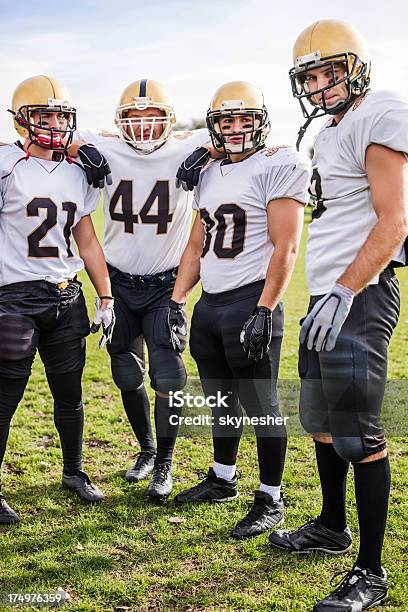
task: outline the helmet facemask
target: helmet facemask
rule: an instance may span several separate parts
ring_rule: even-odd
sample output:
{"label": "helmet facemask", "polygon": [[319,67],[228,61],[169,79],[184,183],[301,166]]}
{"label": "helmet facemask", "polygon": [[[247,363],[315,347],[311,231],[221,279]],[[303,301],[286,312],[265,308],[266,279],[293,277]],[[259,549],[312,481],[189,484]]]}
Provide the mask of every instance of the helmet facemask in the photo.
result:
{"label": "helmet facemask", "polygon": [[[76,109],[59,100],[50,100],[48,105],[25,105],[20,107],[14,114],[15,122],[20,126],[27,131],[27,136],[32,144],[48,150],[57,151],[66,151],[72,142],[76,126]],[[66,117],[67,121],[67,125],[65,129],[61,129],[54,127],[48,127],[47,120],[43,116],[52,113],[63,113]],[[36,123],[33,119],[33,113],[38,113],[39,117]],[[41,129],[41,133],[37,132]]]}
{"label": "helmet facemask", "polygon": [[[347,52],[325,57],[321,57],[319,52],[314,52],[307,56],[297,58],[296,66],[289,71],[293,96],[298,99],[304,116],[309,119],[323,116],[327,114],[336,115],[348,109],[357,96],[361,95],[369,87],[369,74],[370,68],[369,63],[363,63],[355,53]],[[308,89],[307,74],[309,70],[328,67],[332,73],[331,82],[325,87],[312,91]],[[328,107],[324,94],[342,83],[346,84],[347,94],[346,99],[340,100],[334,107]],[[340,64],[346,73],[342,78],[336,78],[336,69]],[[314,108],[314,111],[310,111],[303,101],[307,100]],[[312,99],[320,95],[319,103]]]}
{"label": "helmet facemask", "polygon": [[[166,142],[170,135],[175,119],[175,115],[173,109],[169,105],[152,103],[151,98],[137,98],[134,102],[118,106],[115,117],[115,124],[118,128],[122,139],[140,153],[148,154],[160,147]],[[128,117],[129,110],[144,110],[149,108],[153,108],[162,111],[165,115],[154,117]],[[162,129],[159,137],[155,138],[154,134],[156,126],[160,126]],[[146,128],[148,128],[147,137],[145,134]]]}
{"label": "helmet facemask", "polygon": [[[270,124],[266,108],[259,109],[249,108],[233,108],[230,100],[222,110],[208,111],[206,119],[207,128],[210,134],[213,146],[218,150],[224,151],[225,155],[235,154],[235,155],[257,150],[262,147],[270,128]],[[220,119],[228,117],[233,117],[238,115],[245,116],[249,115],[252,116],[252,129],[239,132],[233,132],[226,134],[222,133],[220,125]],[[229,143],[226,139],[231,136],[242,136],[242,141],[239,143]]]}

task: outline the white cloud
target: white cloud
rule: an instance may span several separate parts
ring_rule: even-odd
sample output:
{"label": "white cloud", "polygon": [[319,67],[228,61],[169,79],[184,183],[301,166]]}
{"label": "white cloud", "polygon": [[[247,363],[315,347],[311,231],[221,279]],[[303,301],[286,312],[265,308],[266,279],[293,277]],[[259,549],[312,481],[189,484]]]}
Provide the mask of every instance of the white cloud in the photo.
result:
{"label": "white cloud", "polygon": [[[178,118],[183,120],[204,115],[212,94],[221,83],[237,79],[252,81],[263,89],[271,116],[273,133],[278,143],[294,141],[302,118],[299,106],[291,96],[287,74],[291,63],[291,43],[307,24],[322,16],[321,7],[306,5],[299,0],[284,4],[265,0],[244,1],[212,0],[205,4],[176,0],[171,3],[134,1],[122,0],[119,11],[114,10],[111,0],[75,2],[71,14],[53,3],[44,3],[55,8],[55,20],[44,21],[43,11],[11,19],[3,18],[1,43],[2,71],[2,86],[0,90],[0,109],[8,108],[13,90],[20,81],[29,76],[42,73],[54,75],[66,84],[77,107],[81,126],[112,126],[114,111],[121,92],[130,81],[143,77],[154,78],[166,84],[172,93]],[[344,0],[341,4],[326,8],[323,17],[350,18],[364,33],[371,44],[374,69],[373,83],[378,88],[403,88],[407,82],[406,43],[404,24],[408,22],[408,10],[405,2],[393,0],[375,7],[349,0]],[[0,140],[15,138],[10,117],[2,110],[0,114]]]}

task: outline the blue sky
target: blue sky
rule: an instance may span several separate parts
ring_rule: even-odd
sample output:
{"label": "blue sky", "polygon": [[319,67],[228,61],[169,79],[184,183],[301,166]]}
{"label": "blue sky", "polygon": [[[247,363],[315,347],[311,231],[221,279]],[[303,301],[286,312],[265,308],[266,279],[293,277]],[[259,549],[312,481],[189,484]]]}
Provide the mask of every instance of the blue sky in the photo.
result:
{"label": "blue sky", "polygon": [[14,138],[10,117],[5,111],[9,106],[13,89],[23,78],[42,73],[57,77],[67,86],[77,109],[80,127],[111,127],[115,108],[121,92],[128,83],[138,78],[149,77],[163,82],[172,93],[176,114],[180,120],[203,116],[214,91],[223,82],[239,79],[252,81],[264,91],[272,122],[272,136],[277,144],[293,143],[302,117],[297,103],[291,96],[287,73],[290,66],[292,45],[299,32],[317,18],[341,18],[351,22],[360,29],[368,41],[373,60],[373,86],[377,88],[395,88],[408,91],[408,46],[406,34],[408,19],[408,3],[401,1],[376,2],[344,0],[340,3],[326,3],[324,8],[299,0],[280,2],[269,0],[208,0],[204,3],[194,0],[152,1],[77,0],[61,3],[45,0],[41,2],[0,0],[0,49],[2,86],[0,93],[0,141]]}

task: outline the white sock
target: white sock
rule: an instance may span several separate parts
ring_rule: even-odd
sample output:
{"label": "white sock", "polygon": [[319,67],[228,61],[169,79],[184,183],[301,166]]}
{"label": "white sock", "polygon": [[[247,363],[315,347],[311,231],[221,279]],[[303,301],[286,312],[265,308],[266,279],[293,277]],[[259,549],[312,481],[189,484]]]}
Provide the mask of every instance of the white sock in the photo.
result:
{"label": "white sock", "polygon": [[268,494],[272,497],[274,501],[279,501],[281,496],[281,486],[274,486],[266,485],[262,483],[260,483],[259,490]]}
{"label": "white sock", "polygon": [[232,480],[235,475],[236,469],[236,465],[228,465],[216,462],[213,462],[213,469],[217,477],[228,481]]}

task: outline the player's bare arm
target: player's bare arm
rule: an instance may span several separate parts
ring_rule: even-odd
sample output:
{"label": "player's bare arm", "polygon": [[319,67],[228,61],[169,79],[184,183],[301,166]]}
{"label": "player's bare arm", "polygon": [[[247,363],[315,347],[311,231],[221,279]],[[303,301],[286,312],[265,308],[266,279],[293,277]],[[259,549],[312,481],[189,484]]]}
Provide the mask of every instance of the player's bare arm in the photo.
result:
{"label": "player's bare arm", "polygon": [[355,259],[338,279],[339,283],[351,289],[354,293],[358,293],[368,284],[371,279],[385,268],[398,248],[407,236],[408,232],[408,163],[404,154],[380,145],[372,144],[367,148],[366,157],[366,169],[370,186],[373,207],[378,217],[377,221]]}
{"label": "player's bare arm", "polygon": [[172,300],[177,303],[185,303],[188,295],[199,280],[200,276],[200,260],[203,248],[204,240],[204,228],[199,214],[197,214],[194,221],[188,243],[182,255],[176,281],[172,296]]}
{"label": "player's bare arm", "polygon": [[275,308],[287,287],[290,280],[298,253],[303,221],[303,205],[295,200],[283,198],[269,202],[267,209],[268,229],[270,238],[274,246],[274,250],[269,263],[266,276],[265,285],[257,306],[264,306],[272,310]]}
{"label": "player's bare arm", "polygon": [[67,150],[70,157],[76,157],[78,153],[78,149],[84,144],[87,144],[82,140],[74,140]]}
{"label": "player's bare arm", "polygon": [[[111,286],[108,272],[102,248],[97,238],[90,215],[85,215],[79,222],[72,231],[80,256],[84,262],[86,270],[98,296],[111,296]],[[101,301],[101,308],[106,307],[111,300],[104,298]]]}
{"label": "player's bare arm", "polygon": [[204,239],[204,227],[201,221],[199,214],[197,214],[193,224],[189,240],[181,258],[176,280],[171,299],[169,300],[165,325],[162,331],[165,338],[169,339],[168,343],[165,339],[165,344],[169,343],[176,352],[180,353],[185,349],[187,340],[187,319],[184,308],[188,295],[192,289],[198,282],[200,278],[200,259],[202,254]]}
{"label": "player's bare arm", "polygon": [[217,149],[209,142],[202,145],[207,149],[210,154],[211,159],[221,159],[225,157],[225,153],[224,152]]}

